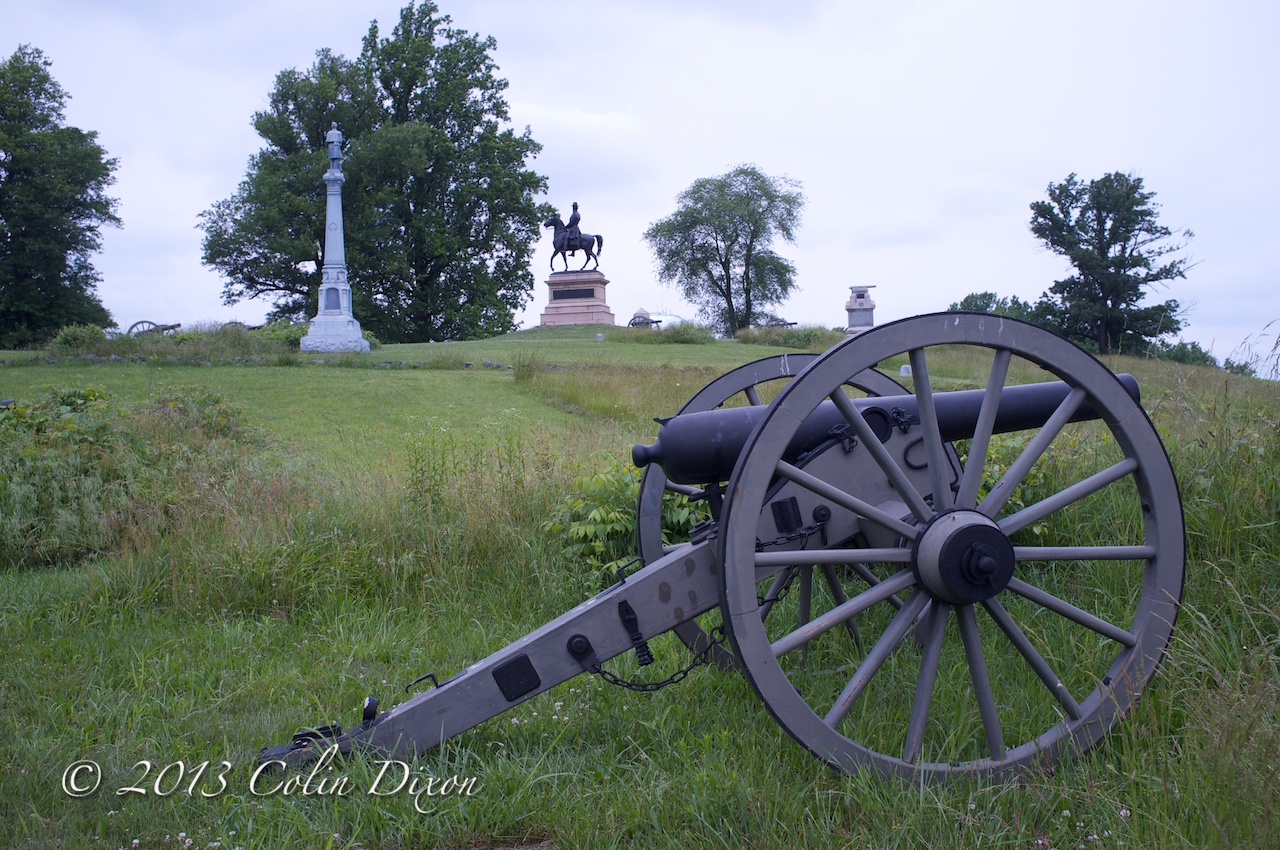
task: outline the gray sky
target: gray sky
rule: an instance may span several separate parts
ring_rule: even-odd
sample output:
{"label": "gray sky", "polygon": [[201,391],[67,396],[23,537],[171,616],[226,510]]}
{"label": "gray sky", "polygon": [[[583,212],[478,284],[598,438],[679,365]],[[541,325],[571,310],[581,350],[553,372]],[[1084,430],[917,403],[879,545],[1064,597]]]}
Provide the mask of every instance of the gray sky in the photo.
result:
{"label": "gray sky", "polygon": [[[720,175],[742,162],[801,181],[808,201],[797,242],[774,247],[796,264],[800,289],[777,312],[789,321],[843,327],[849,285],[873,285],[877,323],[944,308],[969,292],[987,290],[1033,300],[1069,269],[1029,234],[1029,204],[1073,171],[1088,180],[1112,171],[1134,172],[1158,195],[1162,224],[1196,232],[1187,255],[1199,265],[1156,297],[1190,306],[1186,336],[1226,358],[1246,340],[1269,349],[1280,313],[1280,243],[1273,235],[1280,176],[1276,163],[1279,6],[1274,3],[1089,0],[1068,3],[811,0],[679,0],[554,4],[512,0],[440,0],[457,27],[493,37],[515,128],[529,127],[544,149],[532,166],[550,179],[547,199],[565,215],[579,201],[584,231],[606,236],[601,269],[609,278],[608,301],[620,323],[641,307],[693,316],[674,290],[659,285],[642,232],[675,209],[675,196],[697,178]],[[0,49],[5,57],[24,42],[42,49],[67,93],[69,123],[92,131],[120,164],[114,189],[124,227],[105,231],[99,294],[118,322],[260,321],[267,303],[221,304],[221,280],[200,264],[199,213],[232,193],[261,142],[250,125],[251,113],[264,108],[278,71],[309,68],[320,47],[354,58],[372,19],[389,35],[406,0],[224,0],[216,5],[149,0],[0,0]],[[519,318],[530,328],[547,305],[548,235],[534,256],[535,298]]]}

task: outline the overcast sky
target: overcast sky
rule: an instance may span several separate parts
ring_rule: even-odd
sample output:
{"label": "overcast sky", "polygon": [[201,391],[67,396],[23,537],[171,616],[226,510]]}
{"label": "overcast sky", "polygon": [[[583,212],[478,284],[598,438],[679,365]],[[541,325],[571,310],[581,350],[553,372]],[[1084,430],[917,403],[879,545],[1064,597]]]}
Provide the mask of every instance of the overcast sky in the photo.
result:
{"label": "overcast sky", "polygon": [[[440,0],[457,27],[493,37],[515,128],[529,127],[544,149],[532,166],[549,180],[548,200],[567,217],[571,202],[579,202],[584,232],[603,234],[609,305],[622,324],[640,307],[693,316],[674,290],[659,285],[642,231],[675,209],[675,196],[697,178],[720,175],[742,162],[800,181],[808,201],[795,245],[774,246],[797,267],[799,290],[777,312],[789,321],[843,327],[850,285],[872,285],[877,323],[944,308],[970,292],[988,290],[1033,300],[1069,269],[1029,234],[1029,205],[1073,171],[1088,180],[1116,170],[1135,173],[1158,195],[1162,224],[1192,231],[1190,276],[1155,294],[1190,307],[1186,334],[1223,358],[1247,340],[1270,347],[1280,310],[1280,247],[1276,227],[1280,5],[1268,2],[1077,0],[1069,3],[812,0],[659,0],[541,4],[522,0]],[[221,304],[222,281],[201,265],[197,215],[233,192],[262,142],[249,124],[283,69],[308,69],[320,47],[354,58],[372,19],[389,36],[405,0],[229,0],[212,4],[150,0],[0,0],[0,49],[7,56],[23,42],[42,49],[70,99],[67,122],[92,131],[119,166],[115,187],[124,228],[105,230],[99,294],[119,324],[263,318],[267,303]],[[535,298],[519,318],[529,328],[547,306],[548,234],[534,256]]]}

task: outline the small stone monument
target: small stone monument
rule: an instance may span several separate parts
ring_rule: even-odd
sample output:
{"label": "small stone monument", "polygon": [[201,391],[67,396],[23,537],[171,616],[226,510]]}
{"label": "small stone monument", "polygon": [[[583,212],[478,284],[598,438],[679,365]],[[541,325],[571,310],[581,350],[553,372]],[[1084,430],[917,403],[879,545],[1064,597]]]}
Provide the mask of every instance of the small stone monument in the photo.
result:
{"label": "small stone monument", "polygon": [[[603,250],[603,236],[581,233],[578,224],[581,218],[575,202],[568,226],[556,215],[544,222],[544,227],[554,227],[552,264],[552,274],[546,282],[549,289],[549,305],[540,318],[540,326],[587,324],[615,324],[615,316],[606,304],[605,288],[610,281],[598,270],[598,254]],[[568,271],[568,258],[580,249],[586,254],[581,271]],[[566,270],[558,272],[554,271],[555,256],[564,258]],[[585,270],[586,263],[596,261],[596,267],[589,271]]]}
{"label": "small stone monument", "polygon": [[326,186],[326,224],[321,286],[319,292],[318,311],[300,345],[302,351],[327,352],[368,352],[371,346],[363,337],[359,323],[354,319],[345,260],[341,191],[345,178],[342,172],[342,135],[334,122],[331,131],[326,135],[329,157],[329,168],[322,178]]}
{"label": "small stone monument", "polygon": [[871,329],[874,325],[873,312],[876,305],[869,295],[869,290],[875,286],[851,286],[851,295],[845,305],[848,317],[846,333],[851,336],[860,334]]}

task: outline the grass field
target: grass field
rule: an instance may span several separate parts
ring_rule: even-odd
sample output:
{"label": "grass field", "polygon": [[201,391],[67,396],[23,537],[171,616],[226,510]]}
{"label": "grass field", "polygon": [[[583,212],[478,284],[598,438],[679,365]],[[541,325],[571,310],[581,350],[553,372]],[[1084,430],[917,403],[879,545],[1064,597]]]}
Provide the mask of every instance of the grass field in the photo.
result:
{"label": "grass field", "polygon": [[[733,343],[646,345],[579,328],[536,330],[485,341],[381,348],[364,357],[211,365],[158,361],[106,363],[14,353],[0,369],[0,396],[26,404],[54,386],[65,389],[36,446],[0,430],[11,476],[24,469],[65,500],[37,526],[6,527],[0,586],[0,776],[0,847],[485,848],[508,847],[1276,847],[1280,812],[1280,567],[1280,385],[1205,369],[1125,359],[1107,365],[1136,374],[1181,483],[1190,550],[1184,605],[1170,651],[1138,707],[1098,748],[1057,768],[1007,783],[906,787],[868,775],[842,776],[812,759],[776,725],[739,675],[700,667],[678,686],[643,696],[582,676],[479,727],[412,765],[419,774],[459,778],[447,795],[366,794],[389,783],[367,759],[338,765],[312,793],[252,783],[255,752],[310,724],[357,725],[363,696],[376,693],[389,708],[423,672],[450,675],[583,601],[595,579],[545,525],[583,476],[618,467],[634,441],[652,442],[655,416],[667,415],[716,374],[778,350]],[[948,389],[982,386],[982,366],[959,359],[936,364],[935,382]],[[62,784],[84,758],[102,766],[97,793],[71,799]],[[689,655],[671,635],[652,642],[660,669],[675,670]],[[43,503],[12,479],[5,511]],[[618,673],[636,673],[634,661],[618,659]],[[65,449],[67,467],[47,466]]]}

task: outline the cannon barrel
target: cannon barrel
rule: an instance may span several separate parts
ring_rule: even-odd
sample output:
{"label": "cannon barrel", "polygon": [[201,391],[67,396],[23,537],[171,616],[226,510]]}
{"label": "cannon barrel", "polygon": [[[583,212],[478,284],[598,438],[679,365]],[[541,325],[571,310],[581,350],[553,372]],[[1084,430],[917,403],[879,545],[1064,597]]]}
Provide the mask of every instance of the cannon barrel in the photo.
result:
{"label": "cannon barrel", "polygon": [[[657,441],[652,445],[634,445],[631,459],[638,468],[657,463],[672,483],[703,484],[727,481],[752,430],[769,409],[765,406],[759,405],[678,415],[664,421]],[[1040,428],[1071,391],[1070,385],[1059,381],[1005,387],[1002,391],[994,428],[995,434]],[[943,441],[966,439],[973,435],[985,391],[979,390],[934,393],[933,397]],[[920,423],[914,394],[852,399],[853,405],[883,442],[895,426]],[[829,399],[818,406],[801,425],[788,449],[787,457],[790,461],[832,438],[846,420]],[[1117,376],[1131,397],[1139,402],[1139,388],[1133,375],[1123,374]],[[1098,418],[1092,408],[1085,403],[1070,421],[1077,422]]]}

